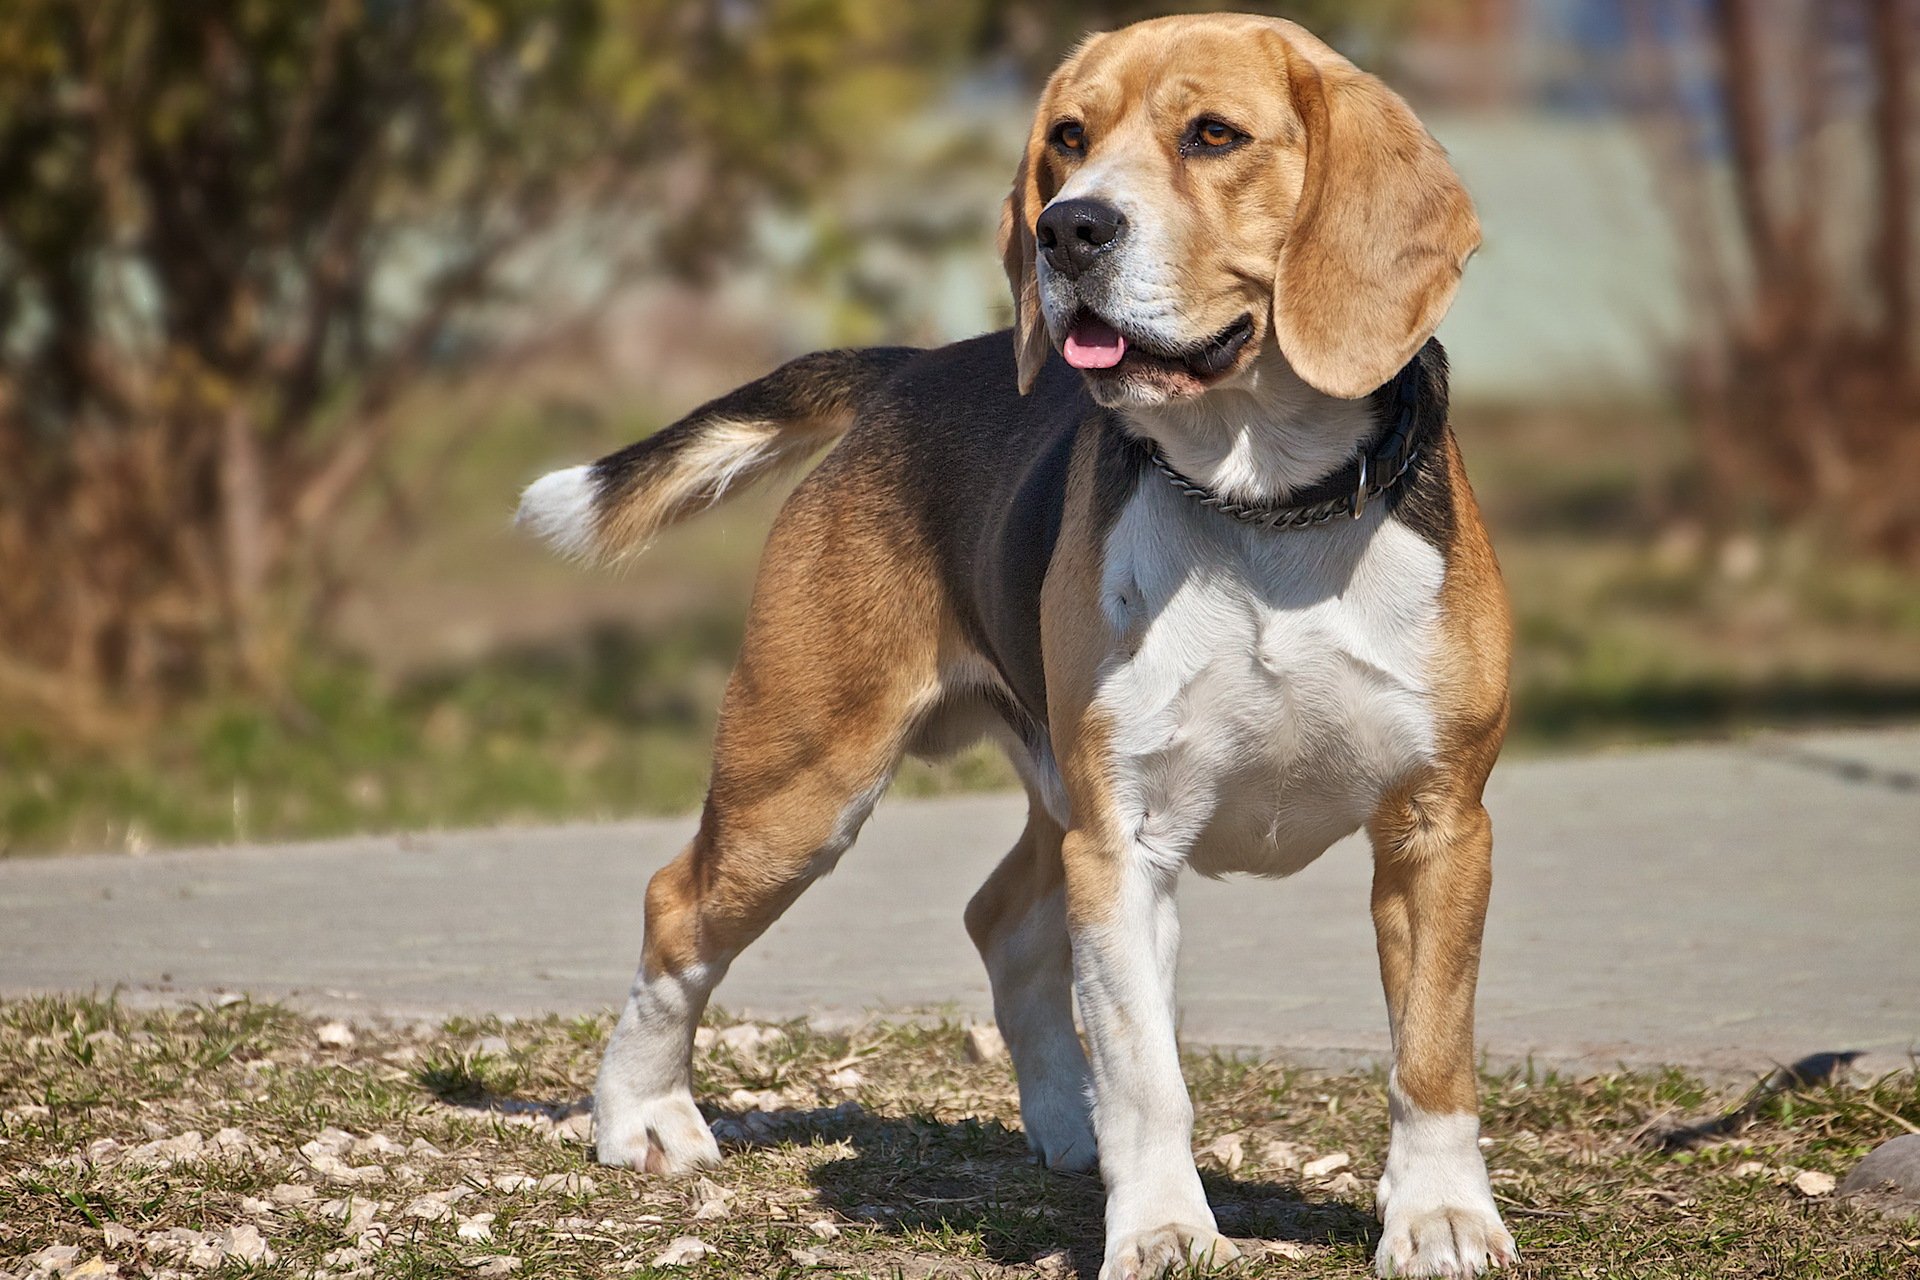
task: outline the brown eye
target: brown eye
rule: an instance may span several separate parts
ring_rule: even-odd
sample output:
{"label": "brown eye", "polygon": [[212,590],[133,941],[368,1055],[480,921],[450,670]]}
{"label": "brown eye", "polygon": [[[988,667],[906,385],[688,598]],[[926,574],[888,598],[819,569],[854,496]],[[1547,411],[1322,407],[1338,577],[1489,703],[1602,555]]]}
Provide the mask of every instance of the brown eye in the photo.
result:
{"label": "brown eye", "polygon": [[1194,121],[1189,127],[1179,149],[1185,154],[1210,151],[1215,152],[1229,151],[1248,141],[1247,135],[1228,123],[1214,118],[1202,117]]}
{"label": "brown eye", "polygon": [[1063,151],[1079,154],[1084,152],[1086,144],[1084,127],[1079,122],[1067,121],[1055,126],[1052,136],[1053,143]]}

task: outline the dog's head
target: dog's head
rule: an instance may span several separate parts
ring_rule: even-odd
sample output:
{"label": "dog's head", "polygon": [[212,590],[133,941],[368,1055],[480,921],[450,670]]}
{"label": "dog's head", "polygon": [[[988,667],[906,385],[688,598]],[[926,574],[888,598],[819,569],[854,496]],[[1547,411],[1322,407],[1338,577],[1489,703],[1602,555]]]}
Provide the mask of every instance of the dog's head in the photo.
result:
{"label": "dog's head", "polygon": [[1021,390],[1029,390],[1050,348],[1059,348],[1105,405],[1142,405],[1193,397],[1239,378],[1271,344],[1308,385],[1333,396],[1357,399],[1386,381],[1420,349],[1445,313],[1480,232],[1471,202],[1443,152],[1399,97],[1293,22],[1246,15],[1166,17],[1088,38],[1056,71],[1043,92],[1001,227],[1001,250],[1015,298],[1015,338]]}

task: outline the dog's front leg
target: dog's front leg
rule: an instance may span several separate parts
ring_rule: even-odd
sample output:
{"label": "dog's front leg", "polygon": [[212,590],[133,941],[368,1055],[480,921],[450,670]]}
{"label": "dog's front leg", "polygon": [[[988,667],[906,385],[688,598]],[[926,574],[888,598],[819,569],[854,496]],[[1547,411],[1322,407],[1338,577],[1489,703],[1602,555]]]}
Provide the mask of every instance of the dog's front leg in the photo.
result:
{"label": "dog's front leg", "polygon": [[1077,831],[1068,833],[1063,848],[1077,997],[1092,1049],[1095,1125],[1101,1170],[1106,1186],[1106,1251],[1100,1280],[1138,1280],[1159,1276],[1173,1266],[1228,1261],[1238,1253],[1218,1232],[1191,1154],[1193,1111],[1181,1071],[1175,1031],[1174,982],[1179,930],[1174,895],[1178,865],[1166,866],[1133,841]]}
{"label": "dog's front leg", "polygon": [[1472,1005],[1491,880],[1491,825],[1479,801],[1455,803],[1438,787],[1389,805],[1371,826],[1376,858],[1372,905],[1395,1054],[1389,1086],[1391,1125],[1388,1159],[1377,1193],[1384,1231],[1375,1262],[1380,1276],[1471,1275],[1513,1261],[1518,1252],[1494,1205],[1479,1139]]}

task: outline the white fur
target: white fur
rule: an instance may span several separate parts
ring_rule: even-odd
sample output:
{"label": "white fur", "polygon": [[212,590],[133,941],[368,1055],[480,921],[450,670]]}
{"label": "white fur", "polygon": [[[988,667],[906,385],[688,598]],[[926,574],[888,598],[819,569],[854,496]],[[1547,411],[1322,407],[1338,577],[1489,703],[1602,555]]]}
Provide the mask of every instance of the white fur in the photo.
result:
{"label": "white fur", "polygon": [[1275,533],[1249,528],[1200,506],[1149,471],[1108,537],[1101,601],[1123,650],[1104,674],[1097,706],[1112,726],[1114,800],[1144,855],[1173,868],[1289,875],[1364,822],[1386,791],[1432,758],[1435,730],[1427,683],[1444,563],[1438,550],[1378,511],[1308,530]]}
{"label": "white fur", "polygon": [[1392,1128],[1387,1162],[1376,1195],[1384,1232],[1375,1259],[1379,1276],[1469,1275],[1513,1261],[1518,1252],[1497,1211],[1479,1145],[1479,1121],[1474,1113],[1429,1113],[1414,1105],[1402,1092],[1396,1079],[1390,1080],[1389,1095]]}
{"label": "white fur", "polygon": [[996,669],[978,654],[967,653],[954,656],[941,671],[941,697],[924,703],[912,751],[929,759],[942,759],[985,737],[1000,744],[1024,783],[1054,821],[1064,829],[1072,827],[1070,803],[1050,739],[1041,734],[1031,740],[1013,729],[1000,708],[1017,704],[1017,698]]}
{"label": "white fur", "polygon": [[832,873],[841,857],[853,843],[875,806],[891,785],[893,774],[890,770],[865,790],[851,798],[843,806],[825,843],[815,850],[808,866],[808,883]]}
{"label": "white fur", "polygon": [[595,1087],[594,1104],[597,1153],[600,1163],[675,1173],[715,1164],[720,1159],[717,1143],[692,1098],[690,1060],[693,1035],[711,991],[725,973],[725,965],[696,965],[684,973],[638,974],[603,1057]]}
{"label": "white fur", "polygon": [[1180,934],[1172,889],[1178,868],[1150,855],[1123,858],[1117,869],[1120,881],[1110,920],[1080,927],[1072,939],[1076,988],[1093,1055],[1095,1128],[1106,1195],[1106,1255],[1101,1280],[1162,1273],[1161,1263],[1210,1252],[1217,1262],[1235,1257],[1233,1247],[1220,1238],[1191,1154],[1193,1112],[1180,1067],[1174,1017],[1174,975]]}
{"label": "white fur", "polygon": [[1070,829],[1072,825],[1071,805],[1050,740],[1044,738],[1030,751],[1023,748],[1011,753],[1016,769],[1030,788],[1039,796],[1050,817],[1064,829]]}
{"label": "white fur", "polygon": [[[1127,233],[1111,250],[1113,264],[1096,279],[1084,279],[1079,286],[1058,277],[1044,252],[1037,263],[1038,283],[1044,319],[1056,340],[1064,338],[1068,322],[1081,300],[1096,307],[1109,322],[1164,349],[1178,349],[1212,334],[1191,332],[1190,299],[1176,269],[1177,258],[1161,235],[1162,219],[1150,216],[1133,193],[1135,187],[1124,150],[1116,150],[1080,165],[1048,205],[1084,197],[1109,204],[1128,219]],[[1097,297],[1084,292],[1090,287],[1099,289]]]}
{"label": "white fur", "polygon": [[528,486],[521,497],[515,523],[531,529],[536,535],[570,558],[588,558],[595,552],[595,489],[590,466],[580,465],[548,473]]}
{"label": "white fur", "polygon": [[[828,438],[824,432],[766,420],[711,419],[667,456],[668,465],[632,491],[601,495],[591,466],[578,466],[546,474],[524,490],[516,519],[565,555],[579,559],[614,558],[640,551],[663,526],[716,504],[736,485],[748,484],[786,466],[797,464]],[[619,508],[618,545],[608,545],[600,528],[609,503]]]}
{"label": "white fur", "polygon": [[668,484],[677,502],[701,488],[711,488],[711,503],[717,503],[733,485],[791,454],[803,454],[818,443],[818,437],[806,432],[784,433],[779,423],[762,420],[716,419],[703,423],[698,434],[675,459],[673,478]]}
{"label": "white fur", "polygon": [[1366,820],[1387,790],[1432,759],[1436,733],[1427,682],[1445,563],[1437,550],[1379,510],[1311,530],[1276,533],[1249,528],[1202,507],[1149,471],[1107,535],[1100,598],[1114,648],[1101,673],[1095,709],[1110,727],[1108,777],[1117,818],[1130,840],[1118,868],[1122,883],[1112,921],[1075,935],[1076,988],[1094,1052],[1097,1133],[1108,1190],[1106,1274],[1122,1275],[1177,1246],[1190,1252],[1215,1247],[1214,1226],[1191,1157],[1191,1109],[1177,1057],[1172,983],[1178,932],[1173,893],[1181,869],[1282,875],[1299,869]]}
{"label": "white fur", "polygon": [[1022,1118],[1029,1145],[1047,1167],[1084,1173],[1096,1168],[1097,1150],[1090,1111],[1091,1074],[1073,1020],[1071,954],[1068,939],[1063,888],[1030,903],[1021,921],[997,935],[983,955],[990,976],[996,1022],[1006,1040],[1016,1073]]}
{"label": "white fur", "polygon": [[1305,384],[1276,348],[1269,345],[1243,367],[1203,396],[1138,407],[1128,417],[1135,430],[1154,439],[1173,466],[1191,480],[1227,498],[1244,502],[1268,502],[1310,485],[1346,466],[1375,428],[1369,401],[1331,398]]}

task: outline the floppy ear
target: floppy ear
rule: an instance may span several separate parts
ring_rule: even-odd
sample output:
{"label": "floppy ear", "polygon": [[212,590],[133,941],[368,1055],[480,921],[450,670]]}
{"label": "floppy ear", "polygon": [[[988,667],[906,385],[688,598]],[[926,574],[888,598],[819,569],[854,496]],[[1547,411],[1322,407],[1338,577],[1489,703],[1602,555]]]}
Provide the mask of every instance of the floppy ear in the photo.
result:
{"label": "floppy ear", "polygon": [[1014,311],[1013,333],[1019,393],[1027,395],[1052,349],[1041,312],[1036,267],[1037,243],[1034,223],[1045,203],[1037,180],[1042,158],[1035,152],[1045,141],[1039,137],[1038,121],[1017,171],[1012,189],[1003,206],[999,232],[999,247],[1013,297]]}
{"label": "floppy ear", "polygon": [[1332,55],[1312,60],[1289,47],[1287,62],[1294,107],[1306,126],[1306,168],[1300,203],[1279,257],[1274,295],[1274,332],[1283,355],[1306,382],[1329,395],[1354,399],[1368,394],[1398,372],[1429,339],[1450,305],[1467,259],[1480,243],[1480,229],[1471,201],[1443,151],[1400,98],[1378,80]]}

